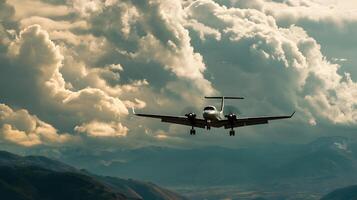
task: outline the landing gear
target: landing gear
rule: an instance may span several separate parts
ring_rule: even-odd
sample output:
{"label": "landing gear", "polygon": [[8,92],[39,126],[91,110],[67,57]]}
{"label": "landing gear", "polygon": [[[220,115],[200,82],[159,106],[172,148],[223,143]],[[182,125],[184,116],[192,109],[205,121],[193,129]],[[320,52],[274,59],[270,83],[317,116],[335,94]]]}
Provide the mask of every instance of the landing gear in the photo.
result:
{"label": "landing gear", "polygon": [[195,129],[193,127],[190,131],[190,135],[195,135],[196,133]]}
{"label": "landing gear", "polygon": [[232,128],[232,130],[230,130],[229,135],[231,136],[235,136],[235,132]]}
{"label": "landing gear", "polygon": [[211,120],[206,120],[206,129],[209,130],[211,129]]}

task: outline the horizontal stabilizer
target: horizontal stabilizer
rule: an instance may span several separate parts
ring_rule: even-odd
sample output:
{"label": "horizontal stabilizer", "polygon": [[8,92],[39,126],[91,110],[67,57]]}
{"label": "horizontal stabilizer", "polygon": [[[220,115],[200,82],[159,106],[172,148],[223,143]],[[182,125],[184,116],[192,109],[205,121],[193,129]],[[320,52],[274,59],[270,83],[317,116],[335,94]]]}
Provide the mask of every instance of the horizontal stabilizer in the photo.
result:
{"label": "horizontal stabilizer", "polygon": [[227,99],[245,99],[243,97],[239,97],[225,96],[213,96],[211,97],[207,96],[204,98],[209,99],[224,99],[222,98]]}
{"label": "horizontal stabilizer", "polygon": [[205,96],[206,99],[220,99],[221,101],[221,112],[223,112],[224,106],[224,100],[227,99],[244,99],[243,97],[239,97],[227,96]]}

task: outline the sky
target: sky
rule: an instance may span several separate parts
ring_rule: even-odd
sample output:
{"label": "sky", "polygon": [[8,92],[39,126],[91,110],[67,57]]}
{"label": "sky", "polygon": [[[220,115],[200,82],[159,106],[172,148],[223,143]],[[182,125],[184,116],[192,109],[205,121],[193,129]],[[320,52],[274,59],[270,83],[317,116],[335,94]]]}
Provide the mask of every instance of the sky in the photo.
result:
{"label": "sky", "polygon": [[[352,0],[204,0],[41,0],[0,0],[0,143],[3,149],[12,149],[25,151],[29,149],[56,150],[73,147],[95,149],[133,148],[152,145],[191,148],[213,145],[237,148],[249,145],[269,143],[298,143],[307,142],[319,137],[337,135],[355,138],[357,133],[357,63],[357,3]],[[298,111],[292,120],[274,121],[268,125],[239,128],[234,138],[227,136],[228,131],[215,129],[210,131],[198,130],[198,135],[193,137],[188,134],[189,127],[161,123],[156,120],[139,118],[132,115],[131,109],[135,108],[137,112],[177,115],[183,115],[186,110],[196,111],[200,116],[204,105],[211,104],[218,106],[218,102],[203,100],[208,95],[244,96],[245,100],[236,101],[230,100],[225,104],[234,105],[240,116],[273,115],[290,114],[293,110]]]}

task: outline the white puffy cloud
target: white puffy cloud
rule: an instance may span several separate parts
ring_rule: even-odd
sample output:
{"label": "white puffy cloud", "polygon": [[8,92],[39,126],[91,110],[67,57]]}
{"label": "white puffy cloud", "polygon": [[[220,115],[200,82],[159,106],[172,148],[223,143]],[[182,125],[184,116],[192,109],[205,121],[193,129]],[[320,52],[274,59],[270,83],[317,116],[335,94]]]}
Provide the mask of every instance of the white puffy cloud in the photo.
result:
{"label": "white puffy cloud", "polygon": [[[356,126],[356,83],[351,75],[342,67],[329,61],[322,52],[321,46],[301,22],[317,23],[323,22],[339,27],[355,20],[355,14],[350,14],[338,7],[311,0],[268,1],[256,0],[212,0],[166,1],[156,0],[144,1],[92,0],[56,1],[50,0],[22,1],[8,1],[14,6],[16,13],[9,7],[0,6],[0,62],[0,95],[2,102],[13,107],[24,108],[44,121],[56,131],[89,136],[106,138],[117,137],[123,140],[133,133],[142,134],[143,126],[153,130],[166,129],[155,121],[142,120],[138,126],[137,119],[128,118],[128,107],[143,108],[147,106],[147,111],[168,114],[173,114],[186,104],[203,105],[202,96],[217,93],[246,96],[249,101],[242,101],[242,110],[245,115],[286,113],[295,108],[299,111],[298,117],[308,124],[319,126],[320,122]],[[41,139],[37,140],[32,131],[9,124],[3,129],[12,133],[13,138],[43,143]],[[32,10],[27,9],[31,3],[39,6]],[[162,135],[158,137],[163,141],[170,141]],[[181,128],[172,132],[182,132]],[[173,134],[179,139],[180,134]]]}
{"label": "white puffy cloud", "polygon": [[73,8],[82,15],[85,16],[87,16],[94,12],[101,11],[102,9],[103,4],[104,6],[104,1],[96,0],[74,0],[73,2],[72,0]]}
{"label": "white puffy cloud", "polygon": [[208,36],[214,37],[216,40],[220,40],[221,38],[221,34],[219,30],[211,28],[211,27],[203,25],[205,24],[200,23],[193,19],[190,19],[185,25],[185,27],[187,27],[191,28],[200,34],[199,35],[199,36],[201,40],[206,40],[204,39]]}
{"label": "white puffy cloud", "polygon": [[[153,62],[157,63],[177,76],[180,80],[188,82],[194,82],[191,89],[207,95],[214,93],[215,91],[210,82],[204,76],[204,72],[206,68],[202,57],[199,53],[195,52],[191,44],[189,33],[184,26],[185,22],[184,18],[185,14],[180,1],[150,1],[140,2],[114,1],[106,1],[101,3],[94,1],[86,1],[93,8],[88,17],[92,23],[92,30],[96,35],[106,37],[110,42],[126,59],[135,60],[135,62]],[[182,92],[172,91],[180,95]]]}
{"label": "white puffy cloud", "polygon": [[79,89],[83,89],[89,87],[100,89],[109,95],[114,97],[118,97],[126,93],[132,93],[136,92],[141,88],[150,84],[145,79],[141,80],[134,80],[129,83],[120,85],[111,85],[110,82],[120,82],[120,74],[123,70],[123,67],[119,64],[112,64],[104,67],[92,68],[87,68],[85,63],[83,61],[79,62],[70,54],[72,52],[67,52],[68,56],[67,55],[64,61],[64,65],[61,69],[62,74],[66,79],[69,88]]}
{"label": "white puffy cloud", "polygon": [[[8,66],[2,66],[2,70],[8,73],[2,73],[2,79],[6,85],[16,85],[18,91],[3,92],[3,95],[12,96],[10,95],[26,95],[26,93],[20,94],[16,93],[28,90],[28,98],[35,99],[32,103],[35,108],[33,110],[44,116],[48,116],[48,112],[54,112],[60,115],[67,116],[63,121],[74,125],[85,122],[95,120],[101,120],[105,122],[119,121],[121,116],[126,116],[128,112],[124,103],[116,97],[111,96],[101,89],[87,86],[88,87],[75,91],[66,88],[66,83],[62,75],[59,70],[62,66],[63,57],[58,48],[49,38],[48,34],[38,25],[33,25],[23,30],[20,34],[19,38],[10,45],[8,52],[8,57],[13,63]],[[24,73],[26,73],[28,77],[23,77],[20,81],[14,82],[13,76]],[[21,106],[27,106],[28,101],[20,101],[16,102]],[[52,121],[58,120],[54,115]],[[100,81],[99,79],[94,81]]]}
{"label": "white puffy cloud", "polygon": [[42,121],[35,116],[31,115],[27,110],[22,109],[15,111],[11,109],[11,108],[4,104],[0,104],[0,136],[2,140],[24,146],[28,147],[35,146],[43,144],[48,145],[56,145],[74,141],[78,139],[74,136],[67,134],[59,134],[57,130],[52,126]]}
{"label": "white puffy cloud", "polygon": [[[275,19],[261,11],[251,9],[229,8],[219,5],[212,1],[206,0],[196,1],[186,9],[190,17],[205,25],[213,28],[222,30],[222,40],[226,39],[233,44],[237,45],[236,54],[241,53],[255,59],[255,62],[250,61],[238,56],[241,60],[234,60],[234,63],[242,74],[241,70],[250,72],[252,77],[257,74],[261,77],[260,80],[254,80],[255,84],[262,85],[270,85],[270,92],[275,95],[282,95],[281,100],[274,103],[290,102],[289,104],[295,105],[309,116],[320,117],[327,119],[335,123],[350,124],[357,124],[357,112],[356,108],[357,83],[353,82],[348,74],[341,74],[338,72],[340,65],[330,63],[322,54],[320,49],[320,45],[301,28],[296,26],[291,26],[288,28],[282,28],[277,25]],[[288,90],[289,96],[284,95],[283,89]],[[223,45],[221,50],[228,52]],[[274,104],[273,100],[269,98],[270,104]],[[240,45],[244,45],[245,49],[241,49]],[[254,66],[242,66],[244,65],[256,65]],[[242,77],[238,73],[237,77]],[[275,86],[276,80],[279,80]]]}
{"label": "white puffy cloud", "polygon": [[341,26],[345,23],[357,20],[357,14],[355,11],[355,7],[350,5],[352,1],[331,1],[309,0],[289,0],[285,1],[275,0],[270,1],[258,0],[233,0],[223,1],[217,0],[217,2],[222,2],[228,6],[240,8],[246,8],[255,9],[265,13],[273,16],[278,22],[282,22],[285,24],[293,24],[303,20],[318,22],[329,22],[336,25]]}
{"label": "white puffy cloud", "polygon": [[128,131],[128,128],[124,127],[121,123],[111,122],[113,123],[106,123],[95,121],[91,121],[93,122],[86,123],[75,127],[75,130],[79,132],[84,132],[88,134],[89,136],[98,137],[118,137],[126,136]]}

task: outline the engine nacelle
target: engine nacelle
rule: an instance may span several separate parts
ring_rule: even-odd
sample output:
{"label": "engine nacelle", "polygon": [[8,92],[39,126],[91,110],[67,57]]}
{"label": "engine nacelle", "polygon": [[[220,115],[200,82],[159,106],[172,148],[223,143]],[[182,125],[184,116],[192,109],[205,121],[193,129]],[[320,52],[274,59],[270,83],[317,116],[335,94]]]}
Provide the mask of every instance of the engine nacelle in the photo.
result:
{"label": "engine nacelle", "polygon": [[234,114],[232,113],[224,116],[230,121],[236,120],[237,118],[236,114]]}
{"label": "engine nacelle", "polygon": [[186,117],[190,119],[195,119],[196,118],[196,114],[194,113],[189,113],[184,115],[186,116]]}
{"label": "engine nacelle", "polygon": [[196,114],[194,113],[187,113],[189,114],[185,114],[185,115],[188,119],[190,122],[192,126],[193,127],[195,123]]}

